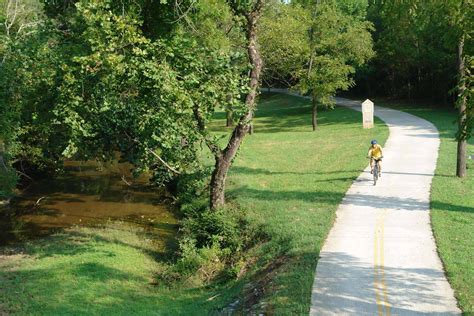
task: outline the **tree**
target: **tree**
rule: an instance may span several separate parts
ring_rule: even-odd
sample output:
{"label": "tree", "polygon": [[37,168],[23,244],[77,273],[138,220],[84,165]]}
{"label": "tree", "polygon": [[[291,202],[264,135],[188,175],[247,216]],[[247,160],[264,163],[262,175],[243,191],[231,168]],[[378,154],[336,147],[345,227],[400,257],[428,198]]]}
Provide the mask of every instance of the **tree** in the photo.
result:
{"label": "tree", "polygon": [[111,158],[117,150],[140,171],[151,171],[158,182],[165,182],[177,175],[197,167],[196,146],[200,139],[194,119],[193,110],[196,104],[206,110],[214,108],[220,99],[224,79],[230,66],[229,57],[199,47],[198,43],[177,28],[173,36],[150,38],[142,31],[141,7],[132,3],[124,7],[112,1],[82,1],[77,3],[70,32],[77,44],[72,62],[64,64],[65,74],[59,89],[61,96],[56,114],[58,120],[68,127],[71,136],[63,154],[69,156]]}
{"label": "tree", "polygon": [[[243,17],[244,21],[243,26],[246,36],[247,55],[251,68],[248,74],[247,92],[245,98],[245,109],[232,133],[226,147],[222,150],[210,144],[210,148],[214,155],[215,159],[215,167],[211,177],[210,190],[210,205],[211,209],[216,209],[223,206],[225,201],[225,185],[227,173],[244,138],[249,131],[256,104],[257,93],[260,85],[260,77],[262,65],[257,39],[257,31],[259,20],[262,10],[264,4],[264,0],[231,0],[229,3],[236,17]],[[201,132],[203,132],[202,125],[201,126]]]}
{"label": "tree", "polygon": [[263,79],[266,85],[270,86],[274,84],[289,87],[294,86],[297,82],[297,72],[306,64],[310,49],[308,38],[309,31],[311,26],[311,18],[310,11],[297,4],[288,5],[278,1],[273,1],[266,6],[262,16],[262,20],[258,29],[261,46],[262,58],[264,62]]}
{"label": "tree", "polygon": [[[203,0],[196,3],[187,15],[183,19],[185,22],[181,24],[185,30],[195,38],[202,45],[210,49],[219,51],[224,54],[230,54],[234,52],[241,54],[245,54],[245,36],[236,22],[231,9],[225,1],[217,0]],[[229,94],[225,109],[226,115],[226,126],[231,127],[236,120],[238,120],[231,105],[237,103],[232,100],[232,94]],[[241,66],[242,70],[246,70],[247,61],[241,58],[242,64]]]}
{"label": "tree", "polygon": [[436,1],[409,0],[407,1],[370,1],[368,8],[368,18],[375,26],[375,32],[373,33],[376,55],[369,64],[368,70],[364,75],[360,74],[357,77],[358,88],[354,91],[364,95],[370,92],[371,95],[396,98],[419,99],[430,99],[437,103],[452,103],[454,99],[449,92],[455,84],[456,69],[452,67],[456,59],[456,51],[454,46],[446,44],[444,39],[451,31],[446,21],[449,14],[446,10],[449,5],[447,1],[442,4]]}
{"label": "tree", "polygon": [[[221,15],[193,7],[196,2],[186,1],[172,3],[149,1],[80,0],[76,1],[46,1],[45,10],[50,19],[44,31],[39,33],[35,41],[18,50],[25,57],[9,64],[8,87],[16,80],[23,83],[4,96],[7,104],[20,105],[19,116],[15,120],[19,126],[18,141],[22,150],[16,152],[17,157],[32,152],[36,162],[47,161],[59,163],[65,158],[89,159],[95,157],[111,159],[119,152],[123,158],[133,163],[137,171],[152,171],[156,183],[164,183],[183,174],[196,172],[202,167],[199,161],[200,144],[205,143],[215,157],[215,166],[210,181],[210,208],[215,209],[224,205],[226,175],[245,136],[248,132],[255,108],[262,64],[258,48],[256,31],[264,0],[227,2],[229,12]],[[225,147],[221,149],[218,139],[208,132],[207,125],[217,108],[230,109],[239,119]],[[219,41],[213,40],[201,32],[204,27],[223,22],[230,28],[223,34],[217,27],[213,32],[220,35]],[[194,14],[208,16],[200,21],[205,26],[194,25],[195,32],[187,32]],[[246,48],[234,53],[232,45],[239,46],[239,38]],[[210,0],[206,3],[214,8],[223,8],[221,3]],[[165,23],[173,16],[176,23],[162,27],[157,20]]]}
{"label": "tree", "polygon": [[274,2],[266,9],[261,28],[263,57],[265,62],[264,78],[269,82],[283,83],[303,94],[310,94],[312,98],[312,121],[313,131],[317,126],[317,106],[333,107],[332,98],[338,90],[345,90],[354,85],[352,74],[369,59],[374,55],[370,32],[373,26],[365,20],[367,1],[359,0],[335,1],[309,1],[295,1],[289,4]]}
{"label": "tree", "polygon": [[371,23],[365,21],[364,7],[359,5],[364,1],[319,1],[307,3],[307,8],[311,10],[312,18],[308,39],[310,49],[306,64],[297,72],[298,83],[295,87],[303,94],[309,93],[312,97],[312,122],[313,130],[317,129],[317,112],[318,104],[328,107],[334,106],[332,98],[338,90],[345,90],[354,85],[352,75],[358,66],[362,65],[374,55],[370,31],[372,27]]}
{"label": "tree", "polygon": [[[473,70],[472,43],[474,12],[474,8],[471,1],[465,0],[453,1],[451,8],[451,24],[458,40],[457,48],[458,62],[458,83],[457,87],[458,93],[458,98],[456,104],[459,110],[458,127],[456,138],[458,142],[457,149],[457,160],[456,175],[462,178],[467,175],[466,169],[467,149],[467,140],[472,137],[474,124],[473,125],[474,100],[472,99],[473,89],[472,83],[473,79],[472,68]],[[464,45],[467,41],[468,45]]]}
{"label": "tree", "polygon": [[[27,122],[29,118],[34,117],[35,108],[28,104],[23,96],[27,94],[33,94],[44,78],[38,62],[38,50],[40,46],[44,54],[49,50],[44,41],[44,20],[41,3],[34,0],[2,0],[0,4],[0,87],[0,127],[0,195],[9,195],[16,184],[17,173],[11,166],[17,162],[19,153],[26,152],[31,158],[39,150],[39,146],[31,146],[35,141],[33,136],[40,128],[36,129]],[[24,137],[29,141],[25,145],[19,140]],[[46,94],[43,90],[41,96]],[[41,95],[36,95],[39,100]]]}
{"label": "tree", "polygon": [[[229,2],[235,21],[245,34],[247,59],[251,66],[248,72],[243,72],[241,67],[244,55],[226,50],[218,45],[205,45],[180,27],[175,28],[172,33],[160,37],[143,32],[142,12],[140,6],[130,3],[124,7],[114,1],[78,1],[68,35],[74,39],[74,55],[70,61],[61,66],[64,71],[56,117],[68,129],[69,141],[63,152],[64,156],[95,157],[110,157],[118,150],[140,170],[149,170],[153,172],[157,181],[162,182],[184,173],[191,173],[200,167],[198,157],[199,143],[204,142],[215,156],[215,165],[210,182],[210,205],[212,209],[223,206],[226,175],[246,133],[253,115],[260,78],[261,63],[256,40],[256,29],[263,1],[250,2],[242,1]],[[207,125],[216,109],[230,107],[240,118],[225,148],[220,148],[217,139],[208,132]],[[245,102],[240,101],[240,94],[245,94]]]}
{"label": "tree", "polygon": [[472,63],[474,46],[472,40],[474,25],[474,5],[471,0],[452,0],[446,2],[443,6],[439,6],[435,1],[430,1],[428,6],[433,15],[438,17],[437,21],[444,29],[443,35],[440,40],[444,46],[454,54],[456,62],[451,63],[450,68],[457,71],[457,75],[453,76],[457,81],[456,86],[452,90],[456,95],[456,99],[455,104],[458,109],[458,130],[456,134],[457,146],[457,152],[456,175],[461,178],[466,176],[467,141],[473,134],[473,124],[474,106],[472,98],[473,90]]}

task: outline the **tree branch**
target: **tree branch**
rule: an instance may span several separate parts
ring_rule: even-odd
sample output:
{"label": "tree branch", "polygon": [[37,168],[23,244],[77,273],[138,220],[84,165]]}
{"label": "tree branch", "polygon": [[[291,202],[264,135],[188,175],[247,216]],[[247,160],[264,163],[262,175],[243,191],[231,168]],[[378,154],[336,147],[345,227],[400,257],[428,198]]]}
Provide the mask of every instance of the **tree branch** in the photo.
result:
{"label": "tree branch", "polygon": [[216,157],[218,157],[222,155],[222,151],[216,143],[209,138],[209,133],[207,132],[204,119],[201,114],[199,110],[199,106],[200,105],[196,104],[193,108],[194,117],[195,117],[200,134],[204,137],[204,140],[207,146],[215,156]]}
{"label": "tree branch", "polygon": [[157,154],[152,150],[147,147],[137,139],[135,138],[133,138],[126,133],[125,133],[128,138],[134,142],[138,144],[143,146],[147,152],[151,154],[157,158],[167,169],[176,174],[182,174],[174,168],[172,167],[164,160]]}

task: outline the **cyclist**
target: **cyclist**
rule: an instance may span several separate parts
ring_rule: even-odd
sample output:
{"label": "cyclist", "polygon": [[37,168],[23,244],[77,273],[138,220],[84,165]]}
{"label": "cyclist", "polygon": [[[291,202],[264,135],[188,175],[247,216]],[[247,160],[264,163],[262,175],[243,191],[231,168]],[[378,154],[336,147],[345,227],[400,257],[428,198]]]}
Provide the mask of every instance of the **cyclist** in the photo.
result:
{"label": "cyclist", "polygon": [[375,139],[371,141],[371,145],[369,148],[368,152],[368,156],[370,159],[371,174],[373,174],[374,164],[374,160],[377,164],[378,162],[379,178],[381,175],[381,161],[383,157],[383,152],[382,147],[378,144],[376,140]]}

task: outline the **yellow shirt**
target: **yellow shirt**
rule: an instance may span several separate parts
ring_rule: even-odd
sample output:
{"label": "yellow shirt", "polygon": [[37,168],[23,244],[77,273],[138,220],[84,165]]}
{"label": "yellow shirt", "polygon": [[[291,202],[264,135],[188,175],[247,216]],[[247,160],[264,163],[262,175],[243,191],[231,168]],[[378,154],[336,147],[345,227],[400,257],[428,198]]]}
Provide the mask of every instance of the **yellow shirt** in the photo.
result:
{"label": "yellow shirt", "polygon": [[378,159],[382,157],[382,147],[380,145],[376,144],[375,147],[372,147],[372,145],[369,149],[368,156],[372,158]]}

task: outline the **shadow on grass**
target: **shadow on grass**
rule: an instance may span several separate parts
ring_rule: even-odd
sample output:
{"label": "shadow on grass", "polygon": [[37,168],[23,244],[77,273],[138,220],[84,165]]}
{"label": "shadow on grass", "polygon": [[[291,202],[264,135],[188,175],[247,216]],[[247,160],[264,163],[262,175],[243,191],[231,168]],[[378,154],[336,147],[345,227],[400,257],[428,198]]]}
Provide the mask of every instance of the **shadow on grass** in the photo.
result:
{"label": "shadow on grass", "polygon": [[[261,168],[252,168],[240,166],[232,166],[231,171],[232,173],[248,175],[258,174],[269,175],[293,174],[296,175],[321,175],[342,174],[358,172],[366,172],[363,170],[345,170],[322,172],[304,172],[282,171],[272,171],[267,169]],[[392,174],[409,175],[428,176],[432,177],[434,175],[432,174],[418,173],[402,172],[384,171],[384,174]],[[337,179],[330,178],[320,181],[325,182],[323,181],[330,182],[336,180],[349,180],[357,178],[358,174],[354,177],[339,178]],[[438,177],[455,178],[455,175],[437,174],[435,175]]]}
{"label": "shadow on grass", "polygon": [[[344,198],[342,202],[344,205],[363,206],[377,208],[391,208],[396,210],[413,211],[429,211],[429,202],[427,201],[410,198],[396,197],[387,197],[368,194],[352,194],[338,193],[327,191],[282,191],[262,190],[243,186],[230,191],[233,196],[243,195],[250,199],[255,199],[263,201],[273,200],[284,201],[299,200],[312,203],[323,203],[332,204],[337,203]],[[474,212],[474,208],[457,205],[449,204],[437,201],[432,201],[433,207],[459,212]]]}
{"label": "shadow on grass", "polygon": [[255,174],[272,175],[286,174],[303,175],[311,174],[316,175],[339,174],[361,172],[361,170],[344,170],[324,172],[304,172],[282,171],[272,171],[267,169],[261,168],[252,168],[241,166],[231,166],[231,172],[233,173],[249,175]]}
{"label": "shadow on grass", "polygon": [[465,206],[459,205],[455,205],[442,202],[438,201],[431,201],[431,207],[432,209],[443,210],[453,212],[459,212],[474,213],[474,207]]}
{"label": "shadow on grass", "polygon": [[[122,260],[129,262],[130,256],[134,256],[134,252],[128,252],[125,248],[132,248],[152,257],[156,261],[169,263],[172,257],[167,253],[157,251],[150,245],[144,246],[133,241],[128,242],[127,238],[120,240],[112,233],[110,237],[92,233],[70,231],[42,239],[21,249],[22,256],[27,256],[31,259],[24,258],[17,262],[0,262],[0,308],[1,312],[10,313],[56,315],[71,315],[84,314],[102,315],[117,314],[126,315],[159,314],[180,315],[207,314],[218,314],[229,301],[229,294],[238,297],[241,289],[246,281],[245,277],[231,284],[215,284],[209,288],[169,288],[167,283],[159,284],[154,276],[157,270],[146,263],[132,259],[131,263],[144,265],[128,267],[126,263],[117,266],[113,263]],[[1,254],[5,249],[0,247],[0,261],[7,257]],[[35,260],[29,264],[24,264],[25,260]],[[117,250],[117,246],[125,246],[121,250]],[[131,233],[127,229],[123,229],[124,233]],[[221,295],[223,290],[227,295]],[[8,253],[9,256],[16,253]]]}
{"label": "shadow on grass", "polygon": [[[199,298],[200,292],[186,296],[174,296],[169,292],[163,291],[162,295],[155,287],[149,285],[150,280],[142,276],[120,270],[98,263],[77,263],[75,266],[57,265],[50,269],[38,269],[32,268],[11,272],[0,271],[0,279],[4,288],[3,296],[0,300],[7,312],[25,314],[50,315],[144,315],[148,315],[165,312],[171,314],[185,314],[197,309],[205,302],[205,297]],[[70,277],[73,281],[63,282]],[[66,273],[68,276],[60,277]]]}
{"label": "shadow on grass", "polygon": [[[100,254],[102,256],[115,256],[112,251],[96,250],[93,245],[97,243],[118,245],[132,248],[144,253],[159,262],[168,263],[173,261],[177,246],[174,238],[165,239],[163,249],[158,249],[155,244],[136,244],[120,240],[116,237],[105,237],[95,233],[88,233],[68,230],[64,232],[59,232],[54,235],[36,241],[38,246],[29,250],[29,254],[41,259],[47,257],[53,257],[57,255],[64,256],[74,256],[92,252]],[[162,242],[164,237],[156,232],[152,233],[139,229],[134,232],[141,239],[146,239],[151,240],[159,238]],[[126,226],[122,228],[116,227],[101,227],[92,229],[103,229],[116,232],[119,234],[130,234],[130,228]],[[162,222],[161,226],[165,226],[163,230],[175,230],[174,226],[170,224],[167,225]]]}
{"label": "shadow on grass", "polygon": [[[254,130],[257,133],[303,132],[312,132],[311,117],[311,105],[309,100],[302,99],[298,97],[275,93],[263,93],[255,115]],[[318,125],[322,127],[328,125],[350,125],[358,122],[357,114],[338,109],[332,110],[321,108],[318,111]],[[214,124],[212,128],[214,131],[227,133],[232,130],[227,127]],[[223,112],[215,112],[214,119],[223,121],[227,115]]]}

